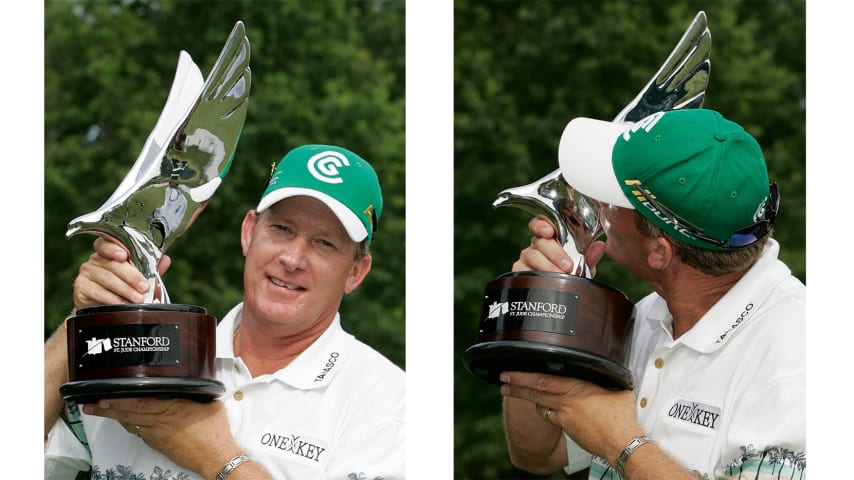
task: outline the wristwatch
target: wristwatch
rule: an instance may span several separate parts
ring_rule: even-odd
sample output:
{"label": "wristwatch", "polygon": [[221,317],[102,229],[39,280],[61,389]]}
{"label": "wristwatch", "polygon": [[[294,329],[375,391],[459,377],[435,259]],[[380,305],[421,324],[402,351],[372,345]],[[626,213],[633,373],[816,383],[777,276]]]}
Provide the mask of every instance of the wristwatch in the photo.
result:
{"label": "wristwatch", "polygon": [[245,462],[250,460],[248,456],[244,454],[241,454],[234,457],[226,463],[224,467],[216,474],[215,480],[224,480],[239,466]]}
{"label": "wristwatch", "polygon": [[634,438],[628,443],[619,456],[615,468],[620,475],[624,477],[624,469],[628,460],[630,455],[638,448],[645,443],[653,442],[645,434]]}

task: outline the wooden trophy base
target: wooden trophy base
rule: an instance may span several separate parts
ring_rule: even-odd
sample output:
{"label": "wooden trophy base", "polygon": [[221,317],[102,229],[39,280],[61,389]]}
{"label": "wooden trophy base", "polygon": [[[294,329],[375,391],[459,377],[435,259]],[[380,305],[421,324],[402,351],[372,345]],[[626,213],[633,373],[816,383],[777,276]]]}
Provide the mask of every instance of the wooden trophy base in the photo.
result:
{"label": "wooden trophy base", "polygon": [[634,321],[634,306],[623,293],[614,288],[590,279],[561,273],[526,271],[505,274],[487,284],[477,343],[466,350],[463,359],[465,365],[471,373],[493,384],[500,384],[499,374],[504,371],[521,371],[551,374],[583,379],[613,390],[631,389],[633,385],[632,373],[623,365],[626,357],[626,340]]}
{"label": "wooden trophy base", "polygon": [[133,397],[183,398],[203,402],[212,401],[225,391],[224,384],[214,379],[216,319],[199,306],[173,304],[130,304],[99,306],[80,310],[67,323],[69,369],[69,382],[59,388],[64,399],[88,404],[104,398]]}

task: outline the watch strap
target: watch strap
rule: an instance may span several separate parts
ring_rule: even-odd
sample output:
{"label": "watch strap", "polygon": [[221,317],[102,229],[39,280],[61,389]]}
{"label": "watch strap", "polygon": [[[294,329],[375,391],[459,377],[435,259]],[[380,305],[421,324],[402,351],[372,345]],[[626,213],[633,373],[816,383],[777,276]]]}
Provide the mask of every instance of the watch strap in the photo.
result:
{"label": "watch strap", "polygon": [[615,468],[620,475],[624,477],[624,470],[627,462],[631,454],[641,446],[646,443],[653,442],[645,435],[641,435],[630,440],[618,457]]}

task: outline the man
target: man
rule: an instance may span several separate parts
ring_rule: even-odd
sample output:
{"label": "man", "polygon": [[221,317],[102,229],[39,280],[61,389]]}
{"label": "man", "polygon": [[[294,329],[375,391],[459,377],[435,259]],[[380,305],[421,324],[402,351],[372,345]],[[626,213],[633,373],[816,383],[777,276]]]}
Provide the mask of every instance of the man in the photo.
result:
{"label": "man", "polygon": [[[543,473],[565,467],[569,473],[590,467],[589,478],[668,479],[705,478],[801,478],[805,473],[805,288],[777,258],[780,246],[770,236],[779,201],[776,184],[769,185],[765,161],[758,143],[738,125],[707,109],[659,112],[631,126],[583,118],[568,123],[559,146],[560,168],[568,183],[582,193],[603,203],[602,220],[608,240],[587,251],[594,265],[603,252],[652,286],[654,292],[638,302],[627,364],[634,376],[634,391],[610,391],[581,380],[532,373],[502,372],[504,411],[510,457],[516,467]],[[514,270],[568,271],[572,264],[554,238],[554,228],[539,217],[528,224],[535,237],[513,265]]]}
{"label": "man", "polygon": [[[204,404],[188,400],[110,399],[82,406],[82,420],[89,447],[81,443],[62,422],[55,422],[46,449],[46,478],[74,478],[77,471],[92,467],[92,479],[110,470],[146,478],[214,479],[404,478],[404,374],[397,366],[341,329],[338,309],[344,295],[356,289],[371,269],[372,259],[369,248],[383,204],[378,178],[369,163],[351,151],[335,146],[305,145],[292,150],[279,162],[256,209],[245,214],[240,234],[244,258],[244,301],[228,313],[217,327],[216,378],[227,386],[220,400]],[[127,252],[116,244],[100,239],[95,242],[96,252],[81,268],[74,285],[75,308],[119,302],[140,302],[145,289],[142,275],[127,261]],[[51,342],[64,343],[64,332],[59,332],[46,347],[46,378],[63,378],[57,366],[67,367],[67,357],[52,348]],[[56,412],[55,403],[46,401],[46,420]],[[62,381],[54,381],[51,392],[56,392]]]}

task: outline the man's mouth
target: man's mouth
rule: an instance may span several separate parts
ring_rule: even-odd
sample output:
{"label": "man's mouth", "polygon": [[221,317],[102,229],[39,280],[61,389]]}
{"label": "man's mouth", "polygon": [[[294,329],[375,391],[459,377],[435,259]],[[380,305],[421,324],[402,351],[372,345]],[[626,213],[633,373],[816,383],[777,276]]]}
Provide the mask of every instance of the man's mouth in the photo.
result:
{"label": "man's mouth", "polygon": [[284,282],[272,277],[269,277],[271,282],[275,285],[281,287],[286,288],[290,290],[301,290],[304,288],[300,286],[295,284],[293,284]]}

